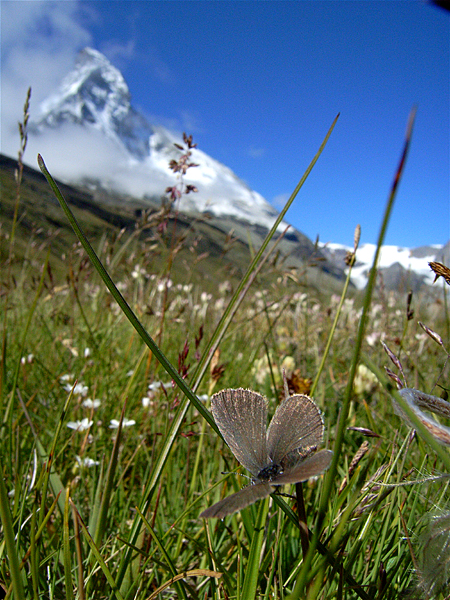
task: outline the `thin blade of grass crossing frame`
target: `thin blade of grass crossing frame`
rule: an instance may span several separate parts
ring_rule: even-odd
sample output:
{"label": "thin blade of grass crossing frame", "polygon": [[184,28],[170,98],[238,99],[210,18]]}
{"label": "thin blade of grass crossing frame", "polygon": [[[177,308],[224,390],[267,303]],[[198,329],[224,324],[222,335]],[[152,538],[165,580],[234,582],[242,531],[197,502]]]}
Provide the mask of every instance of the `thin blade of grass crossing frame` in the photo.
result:
{"label": "thin blade of grass crossing frame", "polygon": [[339,113],[335,118],[317,152],[282,210],[248,268],[218,324],[216,330],[208,344],[200,360],[193,377],[196,383],[201,379],[214,350],[215,345],[219,336],[223,334],[223,328],[226,323],[228,318],[232,311],[234,305],[244,289],[251,275],[255,269],[272,238],[276,232],[279,225],[283,219],[325,147],[339,117]]}
{"label": "thin blade of grass crossing frame", "polygon": [[251,600],[257,597],[257,586],[260,574],[259,570],[261,558],[261,551],[265,534],[265,530],[269,506],[268,499],[259,503],[257,519],[254,528],[250,547],[241,596],[242,600]]}
{"label": "thin blade of grass crossing frame", "polygon": [[3,535],[7,552],[10,575],[12,588],[16,599],[20,599],[25,598],[22,576],[20,572],[20,563],[16,547],[12,515],[10,509],[8,496],[3,473],[3,469],[1,469],[0,476],[0,519],[3,529]]}
{"label": "thin blade of grass crossing frame", "polygon": [[[143,514],[137,509],[138,512],[146,528],[150,534],[152,538],[158,547],[162,555],[165,559],[167,565],[172,577],[176,577],[178,574],[175,566],[166,550],[164,545],[158,537],[156,533],[148,521]],[[177,582],[175,587],[176,587],[180,596],[187,600],[187,595],[182,581],[180,586]]]}
{"label": "thin blade of grass crossing frame", "polygon": [[[193,389],[197,389],[202,379],[211,358],[230,322],[237,303],[241,302],[251,282],[251,276],[256,270],[263,253],[274,234],[278,226],[322,152],[338,119],[339,113],[329,129],[319,149],[272,228],[268,234],[265,241],[252,262],[235,292],[197,366],[192,377],[194,382]],[[187,409],[186,399],[182,400],[166,437],[166,441],[160,455],[157,459],[152,475],[149,480],[143,495],[144,501],[141,506],[148,505],[150,501],[160,473],[163,468],[170,450]],[[118,583],[124,576],[127,562],[129,558],[127,549],[117,575]],[[135,520],[130,536],[131,544],[135,543],[139,530],[139,523]],[[131,582],[124,581],[121,589],[127,589]],[[213,428],[217,431],[215,423]],[[142,511],[145,513],[145,506]]]}
{"label": "thin blade of grass crossing frame", "polygon": [[337,429],[332,462],[329,470],[325,475],[320,504],[315,527],[308,554],[305,560],[293,591],[288,600],[296,600],[301,597],[304,591],[307,578],[325,517],[326,509],[330,496],[340,456],[350,404],[352,388],[358,362],[368,313],[370,309],[371,300],[377,274],[377,263],[393,207],[395,198],[400,180],[403,173],[410,144],[416,111],[414,106],[409,116],[402,154],[395,174],[381,226],[372,267],[366,289],[364,300],[363,310],[360,321],[352,360]]}
{"label": "thin blade of grass crossing frame", "polygon": [[[99,565],[106,579],[111,587],[113,594],[117,600],[124,600],[106,563],[103,559],[101,555],[79,513],[71,499],[69,501],[77,518],[84,536]],[[114,596],[110,596],[111,598]]]}
{"label": "thin blade of grass crossing frame", "polygon": [[63,525],[63,547],[64,569],[65,591],[66,600],[73,600],[73,585],[71,563],[70,538],[69,529],[69,499],[70,489],[67,487],[66,492]]}
{"label": "thin blade of grass crossing frame", "polygon": [[162,366],[175,382],[182,392],[186,395],[196,408],[215,430],[218,432],[212,417],[179,374],[175,368],[160,349],[142,325],[114,283],[100,260],[97,256],[89,241],[82,230],[53,178],[50,174],[44,162],[42,157],[38,154],[38,164],[66,215],[76,235],[90,259],[94,267],[97,271],[108,289],[126,316],[141,338],[153,353]]}

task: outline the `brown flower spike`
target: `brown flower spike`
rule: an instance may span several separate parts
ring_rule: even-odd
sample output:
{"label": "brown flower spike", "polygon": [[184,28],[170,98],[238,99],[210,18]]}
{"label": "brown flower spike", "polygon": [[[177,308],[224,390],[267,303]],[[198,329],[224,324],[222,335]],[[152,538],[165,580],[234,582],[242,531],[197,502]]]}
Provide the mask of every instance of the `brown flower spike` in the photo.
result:
{"label": "brown flower spike", "polygon": [[428,264],[432,270],[436,275],[433,283],[435,283],[440,276],[442,276],[445,280],[448,285],[450,285],[450,269],[444,265],[438,262],[429,262]]}

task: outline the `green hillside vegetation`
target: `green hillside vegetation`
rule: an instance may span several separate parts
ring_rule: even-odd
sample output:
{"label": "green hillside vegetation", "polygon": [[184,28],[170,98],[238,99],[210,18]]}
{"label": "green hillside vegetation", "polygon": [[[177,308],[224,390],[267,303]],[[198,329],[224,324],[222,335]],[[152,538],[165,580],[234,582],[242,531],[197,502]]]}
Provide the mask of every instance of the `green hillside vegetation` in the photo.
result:
{"label": "green hillside vegetation", "polygon": [[[176,251],[177,257],[172,275],[179,281],[201,279],[206,289],[214,286],[219,278],[228,277],[234,280],[241,277],[249,260],[250,250],[247,244],[209,224],[207,217],[200,219],[189,218],[179,213],[164,214],[161,209],[162,199],[156,199],[151,207],[136,200],[99,192],[94,194],[58,182],[59,187],[69,203],[77,219],[94,246],[99,252],[112,253],[115,244],[133,244],[133,252],[128,251],[127,268],[130,259],[152,261],[152,272],[164,271],[170,254]],[[41,265],[46,252],[50,248],[50,263],[54,276],[64,276],[74,254],[79,246],[77,238],[43,176],[40,172],[25,166],[21,188],[17,232],[15,237],[12,267],[14,273],[18,273],[29,260],[36,269]],[[18,162],[4,156],[0,156],[2,230],[1,251],[4,259],[9,253],[9,237],[13,220],[17,186],[14,175]],[[163,232],[157,231],[163,226]]]}

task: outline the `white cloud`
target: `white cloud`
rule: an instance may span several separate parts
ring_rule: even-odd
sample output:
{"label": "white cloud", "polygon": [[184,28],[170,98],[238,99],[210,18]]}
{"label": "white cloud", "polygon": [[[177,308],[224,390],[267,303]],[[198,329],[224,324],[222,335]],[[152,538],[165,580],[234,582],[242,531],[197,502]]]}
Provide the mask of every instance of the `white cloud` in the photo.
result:
{"label": "white cloud", "polygon": [[202,127],[200,123],[201,119],[198,115],[191,111],[187,110],[183,110],[181,113],[182,128],[188,135],[193,134],[202,133],[203,131]]}
{"label": "white cloud", "polygon": [[272,199],[271,203],[275,208],[280,209],[285,208],[283,207],[287,204],[286,203],[290,197],[290,194],[286,193],[282,194],[280,194],[276,196]]}
{"label": "white cloud", "polygon": [[[28,87],[32,87],[30,115],[32,121],[38,120],[40,104],[59,87],[62,80],[74,67],[76,56],[82,48],[94,45],[89,26],[100,21],[101,17],[93,8],[80,1],[55,1],[25,0],[21,1],[1,2],[2,43],[1,82],[1,129],[0,152],[16,158],[19,147],[18,123],[23,117],[23,107]],[[41,154],[51,174],[68,182],[84,177],[99,179],[131,194],[161,194],[173,179],[168,172],[149,176],[149,164],[131,164],[124,150],[97,132],[83,129],[73,125],[67,125],[38,136],[30,132],[24,162],[37,169],[37,153]],[[128,61],[135,56],[135,45],[133,41],[122,43],[113,40],[103,45],[102,51],[120,62]]]}
{"label": "white cloud", "polygon": [[31,109],[31,117],[36,119],[39,105],[59,84],[64,75],[73,67],[75,57],[79,50],[92,43],[92,36],[82,21],[92,17],[85,11],[81,2],[31,1],[1,2],[1,19],[2,23],[1,36],[1,78],[2,82],[1,97],[1,151],[10,155],[16,155],[19,144],[17,122],[22,119],[24,103],[28,87],[32,86]]}
{"label": "white cloud", "polygon": [[136,46],[135,41],[130,39],[125,44],[112,40],[106,42],[101,45],[100,50],[120,71],[127,63],[136,58]]}
{"label": "white cloud", "polygon": [[266,151],[265,148],[259,147],[251,147],[248,149],[248,153],[250,157],[255,158],[259,158],[264,155]]}
{"label": "white cloud", "polygon": [[100,132],[84,129],[75,125],[68,124],[55,130],[48,131],[42,136],[30,136],[24,160],[33,167],[37,168],[36,155],[40,152],[49,171],[53,176],[70,182],[84,178],[101,179],[104,184],[110,186],[120,192],[138,196],[145,194],[150,195],[160,195],[173,180],[168,169],[166,173],[152,170],[148,163],[131,162],[125,150],[108,139]]}

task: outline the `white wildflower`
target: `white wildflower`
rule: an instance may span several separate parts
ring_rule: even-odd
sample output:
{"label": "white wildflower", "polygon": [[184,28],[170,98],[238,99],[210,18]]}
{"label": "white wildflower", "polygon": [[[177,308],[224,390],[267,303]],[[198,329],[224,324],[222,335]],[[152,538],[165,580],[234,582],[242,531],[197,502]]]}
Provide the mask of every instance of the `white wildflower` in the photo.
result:
{"label": "white wildflower", "polygon": [[101,405],[101,401],[100,399],[96,399],[92,400],[91,398],[88,398],[84,400],[82,404],[85,408],[91,408],[95,409],[99,407]]}
{"label": "white wildflower", "polygon": [[[79,382],[74,386],[73,390],[73,394],[75,395],[86,396],[88,392],[88,386],[84,385],[85,384]],[[64,391],[71,392],[72,390],[72,385],[68,384],[67,383],[64,387]]]}
{"label": "white wildflower", "polygon": [[[124,418],[122,423],[122,427],[128,427],[136,424],[136,420]],[[117,419],[112,419],[110,422],[109,428],[110,428],[114,429],[119,427],[120,421],[116,420]]]}
{"label": "white wildflower", "polygon": [[363,395],[372,393],[377,386],[378,385],[378,381],[375,375],[363,364],[358,364],[357,370],[354,381],[354,386],[353,390],[356,395]]}
{"label": "white wildflower", "polygon": [[89,418],[83,418],[80,422],[80,420],[73,422],[71,421],[67,423],[67,427],[68,427],[76,431],[81,432],[88,429],[92,426],[93,422],[94,421],[87,419]]}
{"label": "white wildflower", "polygon": [[96,461],[88,457],[86,457],[82,459],[78,456],[75,456],[76,460],[80,466],[83,466],[89,468],[100,464],[99,461]]}

